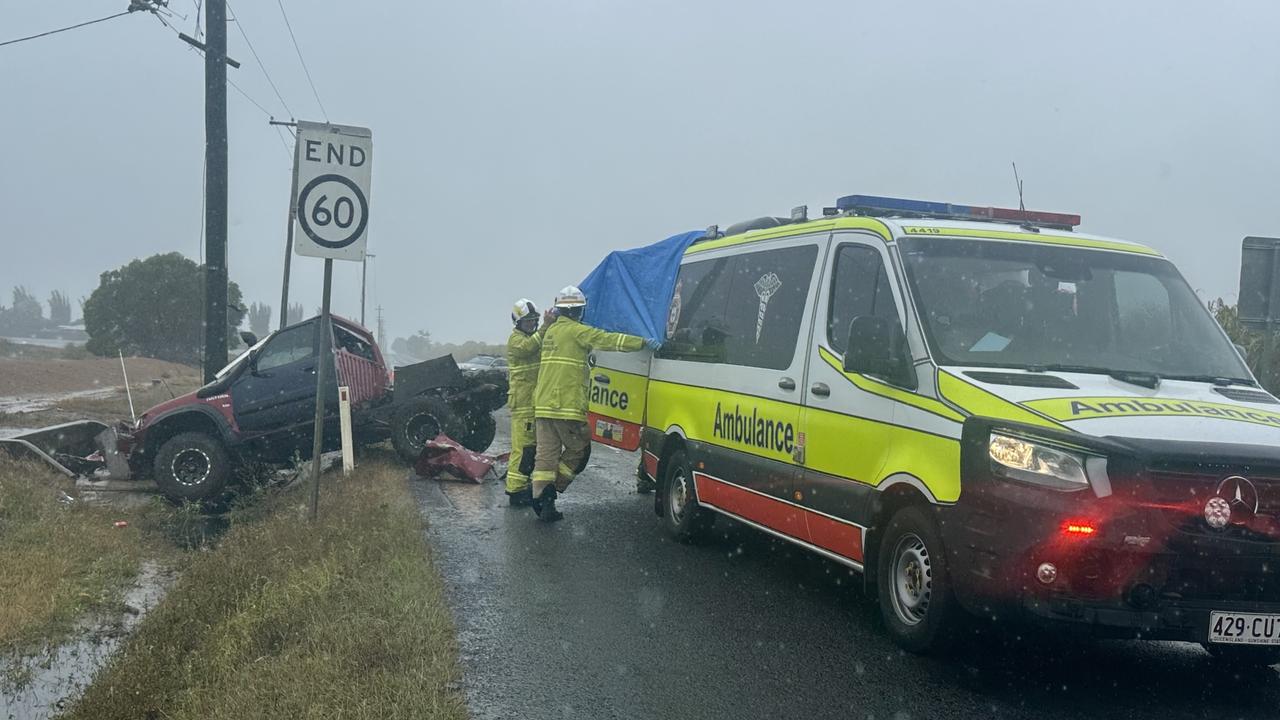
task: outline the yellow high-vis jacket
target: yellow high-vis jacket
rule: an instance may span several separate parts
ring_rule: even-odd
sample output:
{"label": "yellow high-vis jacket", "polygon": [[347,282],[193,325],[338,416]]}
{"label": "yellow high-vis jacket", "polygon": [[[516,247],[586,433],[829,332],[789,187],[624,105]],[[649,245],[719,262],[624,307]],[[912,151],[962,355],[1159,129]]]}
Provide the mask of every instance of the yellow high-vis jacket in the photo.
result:
{"label": "yellow high-vis jacket", "polygon": [[544,329],[528,335],[515,328],[507,341],[507,357],[509,369],[509,382],[508,405],[513,418],[534,418],[534,394],[539,375],[540,356]]}
{"label": "yellow high-vis jacket", "polygon": [[549,326],[542,340],[541,361],[534,398],[537,418],[586,421],[588,405],[588,356],[592,349],[608,351],[637,351],[646,348],[644,338],[605,331],[562,316]]}

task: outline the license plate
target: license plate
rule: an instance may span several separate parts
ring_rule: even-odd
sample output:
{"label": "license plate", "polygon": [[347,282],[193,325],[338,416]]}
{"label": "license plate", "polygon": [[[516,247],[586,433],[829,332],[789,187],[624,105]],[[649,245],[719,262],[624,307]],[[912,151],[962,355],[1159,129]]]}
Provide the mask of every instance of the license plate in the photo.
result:
{"label": "license plate", "polygon": [[1210,612],[1208,640],[1212,643],[1262,645],[1280,645],[1280,615],[1221,612]]}

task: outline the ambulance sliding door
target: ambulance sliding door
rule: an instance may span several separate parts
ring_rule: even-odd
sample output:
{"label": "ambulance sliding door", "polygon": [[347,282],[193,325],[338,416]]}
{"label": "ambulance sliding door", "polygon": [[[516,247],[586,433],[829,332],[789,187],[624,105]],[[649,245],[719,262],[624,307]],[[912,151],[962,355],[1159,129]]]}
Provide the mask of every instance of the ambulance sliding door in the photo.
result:
{"label": "ambulance sliding door", "polygon": [[813,294],[829,234],[753,242],[688,255],[682,267],[671,315],[668,340],[652,364],[647,423],[656,430],[684,435],[699,501],[723,511],[803,540],[806,534],[803,519],[789,500],[797,475],[802,443],[798,430]]}

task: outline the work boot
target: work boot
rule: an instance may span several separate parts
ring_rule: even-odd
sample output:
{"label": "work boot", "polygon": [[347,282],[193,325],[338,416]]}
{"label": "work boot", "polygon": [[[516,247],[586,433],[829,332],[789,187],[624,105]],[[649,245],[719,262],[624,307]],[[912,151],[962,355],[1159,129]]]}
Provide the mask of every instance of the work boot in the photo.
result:
{"label": "work boot", "polygon": [[557,510],[555,502],[557,495],[556,488],[552,485],[548,485],[538,498],[534,505],[534,509],[540,520],[544,522],[551,523],[561,520],[564,514]]}
{"label": "work boot", "polygon": [[640,473],[637,477],[636,489],[637,493],[643,495],[652,493],[656,488],[656,483],[644,473]]}
{"label": "work boot", "polygon": [[525,507],[533,504],[532,488],[527,487],[515,492],[507,492],[510,507]]}

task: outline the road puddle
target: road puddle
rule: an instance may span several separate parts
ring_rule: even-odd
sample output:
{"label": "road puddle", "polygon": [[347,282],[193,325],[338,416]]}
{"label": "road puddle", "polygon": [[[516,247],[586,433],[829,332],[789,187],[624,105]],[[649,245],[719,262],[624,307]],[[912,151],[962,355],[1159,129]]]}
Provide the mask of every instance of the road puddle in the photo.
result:
{"label": "road puddle", "polygon": [[175,578],[156,564],[148,562],[144,564],[134,585],[125,595],[123,612],[119,616],[86,622],[69,641],[34,655],[0,665],[0,720],[43,720],[57,716],[74,701],[147,613],[157,605]]}
{"label": "road puddle", "polygon": [[120,389],[113,387],[108,387],[61,393],[37,394],[26,396],[6,396],[0,397],[0,414],[22,414],[36,412],[50,409],[60,402],[72,399],[85,399],[113,397]]}

